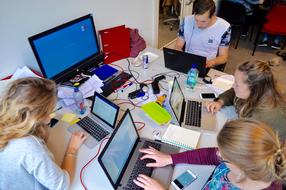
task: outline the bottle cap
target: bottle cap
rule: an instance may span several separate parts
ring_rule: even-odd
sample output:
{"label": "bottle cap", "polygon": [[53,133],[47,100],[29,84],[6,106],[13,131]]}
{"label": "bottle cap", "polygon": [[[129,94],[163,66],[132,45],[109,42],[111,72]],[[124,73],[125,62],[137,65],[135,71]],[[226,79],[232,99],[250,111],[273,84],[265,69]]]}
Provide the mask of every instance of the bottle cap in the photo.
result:
{"label": "bottle cap", "polygon": [[74,83],[73,87],[74,85],[74,92],[79,92],[79,87],[80,83],[76,82],[78,83]]}
{"label": "bottle cap", "polygon": [[196,68],[198,66],[196,64],[192,64],[191,67],[192,68]]}
{"label": "bottle cap", "polygon": [[78,87],[80,84],[81,83],[77,82],[73,84],[74,87]]}

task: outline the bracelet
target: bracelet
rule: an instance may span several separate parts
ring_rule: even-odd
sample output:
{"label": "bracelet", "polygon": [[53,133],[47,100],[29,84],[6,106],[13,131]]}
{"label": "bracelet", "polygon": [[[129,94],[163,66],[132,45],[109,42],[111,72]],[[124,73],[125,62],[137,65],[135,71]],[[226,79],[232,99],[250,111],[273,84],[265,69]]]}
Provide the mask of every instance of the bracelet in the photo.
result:
{"label": "bracelet", "polygon": [[72,153],[66,153],[65,156],[70,156],[76,158],[78,156],[76,154]]}

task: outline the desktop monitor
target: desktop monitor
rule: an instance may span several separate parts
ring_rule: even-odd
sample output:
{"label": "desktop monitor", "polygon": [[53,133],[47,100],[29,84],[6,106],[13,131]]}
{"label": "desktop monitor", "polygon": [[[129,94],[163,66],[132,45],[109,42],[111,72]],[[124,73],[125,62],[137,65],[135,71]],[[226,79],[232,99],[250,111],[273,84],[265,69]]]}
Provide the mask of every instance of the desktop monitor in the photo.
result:
{"label": "desktop monitor", "polygon": [[76,75],[80,71],[87,69],[94,66],[98,66],[99,63],[103,61],[103,55],[100,50],[96,30],[94,24],[93,18],[91,14],[90,14],[74,20],[56,27],[49,30],[30,37],[28,39],[43,75],[46,78],[54,80],[58,83],[63,82]]}

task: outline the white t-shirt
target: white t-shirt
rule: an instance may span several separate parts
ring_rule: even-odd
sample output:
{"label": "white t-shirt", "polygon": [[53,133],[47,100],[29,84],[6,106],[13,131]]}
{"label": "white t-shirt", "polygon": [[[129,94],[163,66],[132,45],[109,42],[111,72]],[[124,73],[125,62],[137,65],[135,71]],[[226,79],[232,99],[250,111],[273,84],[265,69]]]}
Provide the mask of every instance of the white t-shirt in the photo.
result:
{"label": "white t-shirt", "polygon": [[230,42],[230,38],[231,30],[230,24],[222,18],[216,17],[216,22],[211,26],[207,28],[203,29],[198,28],[195,22],[194,15],[192,15],[184,18],[183,22],[181,23],[178,35],[186,42],[186,46],[185,51],[194,54],[202,56],[207,57],[207,60],[215,58],[217,55],[219,47],[225,47],[229,46]]}
{"label": "white t-shirt", "polygon": [[21,189],[30,190],[41,190],[45,189],[58,190],[66,190],[70,187],[70,182],[68,173],[60,168],[54,161],[53,156],[46,146],[44,142],[40,139],[36,137],[32,136],[29,136],[9,141],[8,145],[0,152],[0,189],[15,190]]}

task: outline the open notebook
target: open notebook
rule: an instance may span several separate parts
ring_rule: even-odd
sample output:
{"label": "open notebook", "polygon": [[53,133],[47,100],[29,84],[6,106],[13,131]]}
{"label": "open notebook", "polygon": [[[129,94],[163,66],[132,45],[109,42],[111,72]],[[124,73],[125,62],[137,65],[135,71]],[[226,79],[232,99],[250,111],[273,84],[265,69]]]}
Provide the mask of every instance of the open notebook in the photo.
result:
{"label": "open notebook", "polygon": [[170,124],[162,137],[162,141],[166,143],[174,145],[187,150],[193,149],[197,146],[201,132],[195,131],[181,127],[176,125]]}

